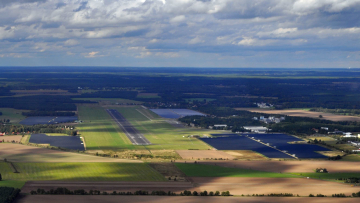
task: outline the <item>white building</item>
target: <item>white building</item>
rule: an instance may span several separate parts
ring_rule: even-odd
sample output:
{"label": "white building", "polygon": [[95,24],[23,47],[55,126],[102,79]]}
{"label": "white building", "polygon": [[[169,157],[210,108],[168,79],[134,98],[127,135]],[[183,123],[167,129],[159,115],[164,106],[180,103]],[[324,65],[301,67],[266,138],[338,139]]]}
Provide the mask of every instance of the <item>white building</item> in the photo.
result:
{"label": "white building", "polygon": [[261,126],[244,126],[243,128],[246,130],[250,130],[252,132],[260,133],[264,133],[268,131],[268,128]]}

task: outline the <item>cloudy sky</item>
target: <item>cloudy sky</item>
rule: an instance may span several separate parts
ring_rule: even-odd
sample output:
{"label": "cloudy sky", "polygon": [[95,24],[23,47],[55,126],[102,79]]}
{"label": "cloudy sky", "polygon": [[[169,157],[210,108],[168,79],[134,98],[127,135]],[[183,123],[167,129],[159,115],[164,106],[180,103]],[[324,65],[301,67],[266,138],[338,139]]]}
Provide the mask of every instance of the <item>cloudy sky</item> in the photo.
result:
{"label": "cloudy sky", "polygon": [[0,66],[130,66],[153,67],[333,67],[337,68],[360,67],[360,0],[0,0]]}

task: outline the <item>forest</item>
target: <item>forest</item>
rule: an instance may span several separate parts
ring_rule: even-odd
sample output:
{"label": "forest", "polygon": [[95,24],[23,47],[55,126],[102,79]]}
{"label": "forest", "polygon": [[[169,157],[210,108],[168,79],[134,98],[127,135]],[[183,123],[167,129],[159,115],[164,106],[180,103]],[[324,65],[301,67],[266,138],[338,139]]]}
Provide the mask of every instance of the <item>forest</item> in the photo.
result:
{"label": "forest", "polygon": [[[53,67],[51,72],[42,67],[36,67],[29,69],[19,67],[15,68],[8,68],[4,67],[0,84],[0,108],[12,108],[39,111],[74,111],[77,103],[90,103],[90,101],[81,101],[82,98],[119,98],[130,99],[144,102],[145,106],[156,108],[190,108],[194,107],[201,108],[226,107],[256,107],[255,103],[264,102],[270,104],[275,108],[309,108],[344,109],[360,109],[360,85],[359,81],[360,73],[355,70],[329,69],[218,69],[206,68],[202,69],[176,68],[117,68],[104,67],[101,74],[93,67]],[[58,90],[67,91],[68,95],[22,95],[14,94],[15,90],[19,91],[44,90]],[[136,96],[140,93],[156,93],[160,97],[152,98],[140,98]],[[195,98],[204,98],[199,101],[188,101]],[[80,100],[72,100],[79,97]]]}

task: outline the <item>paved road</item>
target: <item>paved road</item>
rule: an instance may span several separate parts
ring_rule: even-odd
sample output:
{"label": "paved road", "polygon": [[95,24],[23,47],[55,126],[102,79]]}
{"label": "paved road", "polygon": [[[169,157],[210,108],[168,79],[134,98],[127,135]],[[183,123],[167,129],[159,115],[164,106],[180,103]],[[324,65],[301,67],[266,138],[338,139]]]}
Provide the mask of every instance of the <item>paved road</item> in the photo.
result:
{"label": "paved road", "polygon": [[123,131],[129,139],[134,145],[148,145],[152,144],[145,138],[143,134],[140,133],[137,129],[132,126],[130,122],[127,121],[126,118],[121,115],[117,110],[112,109],[108,109],[105,111],[107,111],[119,126]]}

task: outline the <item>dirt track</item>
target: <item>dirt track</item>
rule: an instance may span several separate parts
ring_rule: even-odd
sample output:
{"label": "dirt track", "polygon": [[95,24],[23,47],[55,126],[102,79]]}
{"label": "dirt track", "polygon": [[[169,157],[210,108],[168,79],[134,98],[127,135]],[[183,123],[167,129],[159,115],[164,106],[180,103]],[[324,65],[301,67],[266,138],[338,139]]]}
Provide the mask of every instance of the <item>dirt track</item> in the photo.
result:
{"label": "dirt track", "polygon": [[300,172],[313,172],[317,168],[326,168],[330,173],[345,172],[360,172],[360,162],[346,162],[324,161],[214,161],[199,161],[199,163],[204,164],[208,164],[229,167],[234,167],[248,169],[253,169],[262,171],[279,172],[293,173]]}
{"label": "dirt track", "polygon": [[360,121],[360,117],[352,116],[348,116],[332,114],[330,113],[316,112],[301,110],[272,110],[268,109],[250,108],[236,108],[236,110],[244,110],[248,111],[255,112],[270,114],[280,114],[289,116],[306,117],[315,118],[319,119],[319,115],[322,115],[323,117],[322,119],[334,121]]}
{"label": "dirt track", "polygon": [[72,195],[68,196],[62,195],[32,195],[34,196],[28,195],[15,202],[18,203],[49,203],[47,202],[56,203],[72,202],[81,203],[97,203],[101,202],[106,203],[116,203],[120,202],[127,203],[146,203],[150,202],[163,203],[170,203],[174,202],[179,203],[218,203],[222,202],[231,203],[243,202],[256,203],[264,202],[269,203],[305,203],[303,202],[312,203],[337,203],[341,201],[343,203],[355,203],[359,202],[359,198],[341,198],[341,200],[338,198],[320,198],[298,197],[199,197],[192,197],[178,196],[174,197],[162,196],[111,196],[113,195],[105,196],[101,195],[97,196],[76,196]]}

